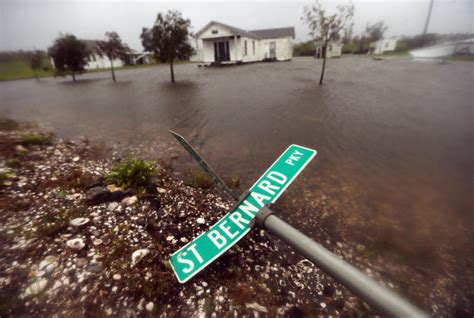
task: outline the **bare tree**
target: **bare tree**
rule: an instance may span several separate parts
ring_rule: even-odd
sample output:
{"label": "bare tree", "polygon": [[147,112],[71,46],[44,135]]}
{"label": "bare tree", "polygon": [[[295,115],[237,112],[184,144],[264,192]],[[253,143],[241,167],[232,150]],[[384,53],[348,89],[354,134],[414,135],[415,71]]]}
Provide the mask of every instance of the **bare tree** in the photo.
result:
{"label": "bare tree", "polygon": [[115,83],[116,79],[114,69],[113,60],[118,58],[124,60],[125,60],[127,54],[131,51],[129,47],[121,41],[120,36],[115,32],[106,32],[107,40],[99,42],[98,46],[99,48],[99,53],[106,55],[110,62],[111,68],[112,78]]}
{"label": "bare tree", "polygon": [[309,35],[314,38],[320,37],[322,40],[324,45],[323,50],[323,64],[319,84],[322,85],[323,81],[326,64],[327,54],[327,48],[330,41],[341,37],[340,33],[352,19],[354,12],[354,5],[350,3],[346,5],[338,5],[334,14],[329,15],[318,0],[316,0],[316,3],[305,7],[302,19],[309,27]]}

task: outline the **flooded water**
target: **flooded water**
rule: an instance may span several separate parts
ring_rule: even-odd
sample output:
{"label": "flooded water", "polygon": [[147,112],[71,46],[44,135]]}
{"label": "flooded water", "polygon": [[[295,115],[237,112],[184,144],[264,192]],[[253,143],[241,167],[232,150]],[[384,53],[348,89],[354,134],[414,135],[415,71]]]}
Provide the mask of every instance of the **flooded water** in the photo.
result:
{"label": "flooded water", "polygon": [[[244,189],[252,184],[290,143],[318,149],[318,155],[274,207],[284,218],[318,239],[315,222],[323,225],[331,244],[339,240],[366,246],[364,257],[383,260],[407,269],[399,271],[400,280],[418,274],[421,286],[459,294],[451,307],[465,307],[473,289],[473,198],[473,84],[474,64],[469,62],[452,62],[445,64],[404,60],[373,61],[367,58],[345,58],[329,61],[325,85],[316,86],[321,62],[308,58],[282,63],[264,63],[221,68],[198,68],[195,64],[177,65],[176,72],[178,83],[170,85],[168,67],[156,67],[117,72],[119,83],[113,84],[108,73],[85,74],[79,83],[73,84],[67,79],[50,79],[2,82],[0,113],[17,119],[36,121],[67,138],[82,136],[112,144],[141,148],[148,157],[166,156],[159,144],[174,144],[183,161],[189,160],[166,131],[172,129],[186,136],[224,179],[238,174]],[[431,297],[431,291],[426,290],[417,297]],[[413,286],[406,286],[407,293],[417,294]],[[325,202],[323,208],[317,202]]]}

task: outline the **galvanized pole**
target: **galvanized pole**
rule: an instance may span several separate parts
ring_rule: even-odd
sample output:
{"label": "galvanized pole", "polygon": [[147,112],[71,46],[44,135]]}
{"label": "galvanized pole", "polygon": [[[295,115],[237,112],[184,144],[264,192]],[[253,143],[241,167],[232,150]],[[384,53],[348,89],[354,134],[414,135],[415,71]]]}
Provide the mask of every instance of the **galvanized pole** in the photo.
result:
{"label": "galvanized pole", "polygon": [[267,207],[263,207],[257,214],[254,222],[261,227],[269,231],[281,239],[317,266],[355,294],[368,303],[381,313],[391,317],[428,317],[428,315],[411,304],[393,291],[383,287],[360,271],[302,233],[284,221],[279,218]]}

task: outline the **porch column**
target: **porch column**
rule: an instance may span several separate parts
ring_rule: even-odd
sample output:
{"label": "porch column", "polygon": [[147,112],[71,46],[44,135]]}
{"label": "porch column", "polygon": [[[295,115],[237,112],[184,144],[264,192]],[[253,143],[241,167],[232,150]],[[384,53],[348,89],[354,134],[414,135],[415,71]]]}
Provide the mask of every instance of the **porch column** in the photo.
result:
{"label": "porch column", "polygon": [[237,58],[238,54],[237,56],[238,51],[237,44],[237,37],[235,34],[234,38],[235,54],[235,60],[237,63]]}

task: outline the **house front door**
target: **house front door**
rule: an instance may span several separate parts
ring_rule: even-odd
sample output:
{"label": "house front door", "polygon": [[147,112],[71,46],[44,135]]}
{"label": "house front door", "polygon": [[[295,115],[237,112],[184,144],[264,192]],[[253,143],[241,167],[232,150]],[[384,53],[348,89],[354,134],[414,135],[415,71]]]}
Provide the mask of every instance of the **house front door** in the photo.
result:
{"label": "house front door", "polygon": [[217,62],[230,61],[229,41],[220,41],[218,42],[214,42],[214,47],[215,61]]}
{"label": "house front door", "polygon": [[269,58],[276,58],[276,42],[273,41],[269,43]]}

